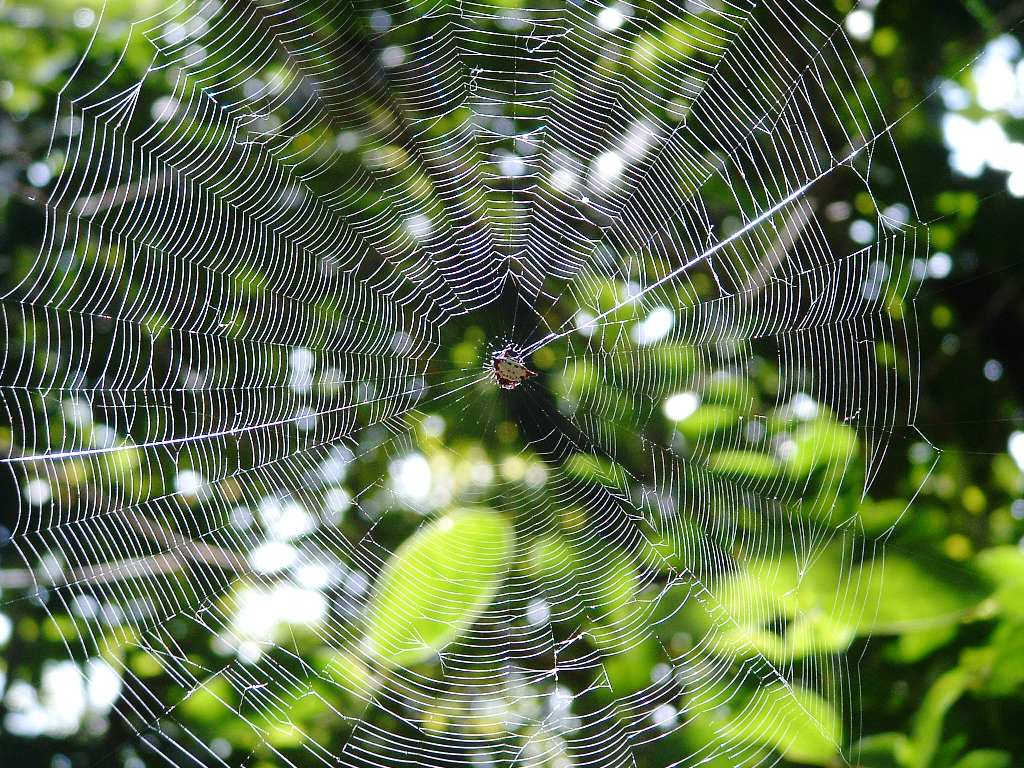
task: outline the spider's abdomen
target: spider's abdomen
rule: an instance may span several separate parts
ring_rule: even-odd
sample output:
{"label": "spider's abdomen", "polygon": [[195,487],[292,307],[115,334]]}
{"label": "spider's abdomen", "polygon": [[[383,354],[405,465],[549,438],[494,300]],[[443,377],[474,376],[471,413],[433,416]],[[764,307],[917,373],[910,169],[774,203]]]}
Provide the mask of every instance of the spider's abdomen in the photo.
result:
{"label": "spider's abdomen", "polygon": [[511,358],[499,357],[494,360],[494,371],[499,384],[502,388],[509,389],[515,388],[520,383],[524,380],[536,375],[536,373],[527,368],[523,363]]}

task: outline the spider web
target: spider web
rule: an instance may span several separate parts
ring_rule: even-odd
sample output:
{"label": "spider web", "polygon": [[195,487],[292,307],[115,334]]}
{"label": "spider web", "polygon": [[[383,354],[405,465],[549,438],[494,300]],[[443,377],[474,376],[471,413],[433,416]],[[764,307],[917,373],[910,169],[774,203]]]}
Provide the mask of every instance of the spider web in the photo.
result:
{"label": "spider web", "polygon": [[[802,0],[617,4],[582,2],[374,4],[232,1],[178,3],[131,26],[131,45],[152,55],[142,81],[117,94],[103,81],[76,72],[63,92],[53,145],[64,165],[47,199],[45,240],[32,267],[3,304],[6,349],[0,374],[15,450],[8,462],[23,497],[12,541],[47,606],[78,618],[64,639],[73,658],[107,657],[124,679],[117,709],[144,755],[176,765],[252,765],[258,753],[286,765],[763,765],[779,761],[800,727],[849,756],[857,734],[857,676],[839,628],[870,614],[879,542],[839,500],[843,482],[870,488],[893,436],[913,424],[916,379],[910,273],[915,254],[926,246],[886,119],[839,19]],[[365,613],[411,514],[425,527],[453,503],[490,506],[514,525],[516,549],[503,554],[501,588],[473,622],[424,663],[385,665],[361,641]],[[196,729],[195,700],[229,711],[252,749],[232,752]],[[511,346],[545,374],[505,394],[496,390],[488,355]],[[855,197],[869,202],[870,234],[853,246],[827,203]],[[842,577],[816,606],[803,605],[820,562],[831,561]],[[462,423],[502,460],[494,463],[442,435]],[[141,650],[157,662],[159,683],[126,660]],[[643,657],[653,676],[633,683],[622,668]],[[187,637],[208,643],[213,661],[190,654]],[[438,465],[469,476],[438,488]],[[323,727],[293,733],[312,706]],[[456,555],[468,564],[486,555],[467,543]],[[835,443],[858,443],[864,468]],[[681,615],[703,632],[672,629]],[[770,381],[763,399],[745,381]]]}

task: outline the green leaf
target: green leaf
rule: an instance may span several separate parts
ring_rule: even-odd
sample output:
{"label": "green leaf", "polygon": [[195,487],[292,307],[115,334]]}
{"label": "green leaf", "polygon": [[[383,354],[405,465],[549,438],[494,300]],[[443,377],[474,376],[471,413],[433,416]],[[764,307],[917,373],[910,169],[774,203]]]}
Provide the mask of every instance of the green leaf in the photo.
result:
{"label": "green leaf", "polygon": [[894,525],[907,508],[907,502],[902,499],[896,498],[876,501],[866,499],[857,506],[857,512],[864,527],[865,533],[871,536],[876,536],[885,532]]}
{"label": "green leaf", "polygon": [[665,531],[649,533],[642,543],[641,554],[648,567],[663,572],[673,568],[677,570],[693,569],[699,571],[703,561],[713,557],[716,553],[713,542],[707,542],[707,537],[689,517],[679,513],[672,520]]}
{"label": "green leaf", "polygon": [[624,490],[628,488],[628,474],[621,466],[609,460],[588,454],[577,453],[572,455],[565,461],[564,468],[568,474],[609,487]]}
{"label": "green leaf", "polygon": [[941,675],[933,684],[925,696],[916,714],[909,753],[908,768],[928,768],[932,763],[932,759],[940,742],[943,722],[947,712],[966,690],[973,677],[973,673],[963,668],[956,668]]}
{"label": "green leaf", "polygon": [[575,559],[575,554],[570,546],[559,536],[546,536],[534,541],[524,562],[524,568],[532,578],[553,581],[557,581],[573,574]]}
{"label": "green leaf", "polygon": [[635,602],[638,589],[638,582],[635,570],[626,556],[616,551],[610,551],[602,557],[603,563],[593,565],[593,584],[595,601],[600,613],[600,618],[608,620],[624,619],[630,615],[631,607],[635,607]]}
{"label": "green leaf", "polygon": [[[698,603],[688,604],[679,614],[688,631],[708,634],[708,643],[723,655],[744,658],[757,654],[784,663],[816,653],[845,651],[856,635],[905,634],[914,636],[896,648],[908,658],[922,656],[954,638],[956,625],[986,597],[988,587],[969,573],[959,572],[954,579],[909,557],[891,554],[881,559],[850,565],[850,554],[839,547],[827,547],[805,562],[804,568],[791,554],[769,559],[751,559],[718,581],[709,592],[715,599],[706,606]],[[726,628],[714,617],[720,610],[732,618]],[[787,631],[777,632],[783,618]]]}
{"label": "green leaf", "polygon": [[779,466],[773,457],[758,452],[738,450],[730,450],[713,453],[708,461],[708,468],[715,472],[732,475],[738,475],[756,479],[770,479],[776,477],[779,473]]}
{"label": "green leaf", "polygon": [[598,371],[588,360],[577,359],[566,363],[564,370],[555,380],[555,389],[560,396],[571,401],[579,401],[585,393],[592,391],[597,388],[601,380]]}
{"label": "green leaf", "polygon": [[372,657],[385,664],[406,666],[425,660],[463,634],[489,605],[504,577],[514,545],[514,533],[508,521],[492,509],[457,510],[422,528],[395,552],[383,569],[368,607],[363,648]]}
{"label": "green leaf", "polygon": [[903,733],[887,732],[867,736],[856,743],[851,751],[858,756],[857,765],[873,768],[902,768],[902,759],[907,753],[909,741]]}
{"label": "green leaf", "polygon": [[1001,546],[980,551],[975,559],[976,566],[997,586],[994,597],[1001,611],[1008,616],[1024,619],[1024,552],[1018,546]]}
{"label": "green leaf", "polygon": [[680,380],[683,376],[692,372],[698,365],[698,359],[693,347],[665,342],[650,348],[647,353],[659,370],[664,381]]}
{"label": "green leaf", "polygon": [[[606,624],[627,620],[637,607],[636,599],[639,588],[637,573],[629,558],[621,552],[612,548],[596,547],[588,551],[582,551],[557,536],[539,538],[532,545],[524,564],[527,572],[533,577],[547,583],[548,587],[557,592],[553,599],[562,599],[579,593],[589,610],[588,614],[593,621]],[[618,636],[613,632],[606,636],[613,646]]]}
{"label": "green leaf", "polygon": [[602,665],[613,695],[617,698],[628,696],[642,690],[652,683],[652,671],[657,664],[666,660],[657,643],[650,637],[644,641],[620,652],[608,654],[603,661]]}
{"label": "green leaf", "polygon": [[[265,733],[265,738],[268,744],[279,749],[293,749],[301,745],[306,737],[302,729],[292,723],[280,722],[267,722],[261,730]],[[296,718],[294,712],[289,717]]]}
{"label": "green leaf", "polygon": [[677,427],[687,438],[696,440],[720,431],[731,429],[739,422],[739,415],[734,409],[727,406],[715,405],[703,405],[687,418],[677,423]]}
{"label": "green leaf", "polygon": [[952,768],[1010,768],[1012,761],[1012,757],[1010,753],[1002,750],[994,750],[983,749],[971,751],[967,754],[956,763]]}
{"label": "green leaf", "polygon": [[701,397],[703,401],[728,406],[733,410],[748,412],[753,404],[757,399],[757,391],[753,384],[745,377],[718,373],[709,378],[705,383],[701,391]]}
{"label": "green leaf", "polygon": [[803,478],[819,467],[832,466],[842,471],[856,454],[858,445],[856,434],[849,426],[824,419],[819,419],[802,425],[795,430],[792,437],[794,448],[786,457],[785,462],[788,473],[795,478]]}
{"label": "green leaf", "polygon": [[969,572],[958,571],[955,576],[946,574],[940,569],[921,560],[888,553],[883,560],[870,561],[857,568],[852,578],[851,585],[858,585],[864,598],[864,612],[858,623],[859,633],[881,633],[896,634],[958,623],[966,614],[986,597],[990,591],[985,583]]}
{"label": "green leaf", "polygon": [[236,697],[233,689],[227,680],[219,676],[209,678],[185,696],[178,705],[178,710],[197,723],[208,723],[225,719],[231,716]]}
{"label": "green leaf", "polygon": [[1000,623],[986,646],[966,649],[961,656],[961,665],[975,672],[980,680],[979,693],[999,697],[1012,696],[1024,688],[1024,623],[1015,621]]}
{"label": "green leaf", "polygon": [[918,631],[906,632],[900,636],[891,655],[897,661],[903,663],[915,663],[925,658],[938,649],[946,645],[956,637],[958,627],[954,624],[941,625]]}
{"label": "green leaf", "polygon": [[841,721],[833,707],[817,693],[802,687],[776,683],[760,689],[752,696],[746,708],[727,724],[725,732],[735,738],[770,745],[791,761],[814,765],[828,765],[839,752],[842,736]]}

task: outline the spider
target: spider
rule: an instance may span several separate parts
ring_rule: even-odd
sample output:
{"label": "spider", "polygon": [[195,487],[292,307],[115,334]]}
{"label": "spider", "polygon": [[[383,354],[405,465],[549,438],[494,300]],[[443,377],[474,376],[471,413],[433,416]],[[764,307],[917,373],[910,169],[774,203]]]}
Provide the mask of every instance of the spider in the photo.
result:
{"label": "spider", "polygon": [[492,371],[500,388],[510,390],[516,388],[525,380],[538,375],[536,372],[528,369],[518,354],[518,350],[513,347],[508,347],[494,355],[492,359]]}

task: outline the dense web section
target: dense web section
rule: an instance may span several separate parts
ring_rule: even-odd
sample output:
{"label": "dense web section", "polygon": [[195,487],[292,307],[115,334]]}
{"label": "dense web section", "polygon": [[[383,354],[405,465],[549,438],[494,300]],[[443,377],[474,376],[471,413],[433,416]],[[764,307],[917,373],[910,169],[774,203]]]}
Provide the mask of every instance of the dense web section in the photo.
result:
{"label": "dense web section", "polygon": [[[119,93],[76,74],[64,90],[53,143],[64,164],[46,202],[46,241],[4,305],[3,396],[21,505],[12,541],[46,605],[78,618],[65,640],[74,659],[107,658],[124,680],[116,710],[146,759],[187,765],[318,764],[357,766],[758,765],[834,752],[853,760],[858,677],[848,652],[877,599],[880,533],[837,501],[843,482],[867,492],[893,436],[913,423],[915,381],[910,269],[924,241],[886,119],[839,19],[804,0],[502,3],[227,0],[176,4],[131,28],[152,56],[143,81]],[[856,244],[828,212],[830,201],[857,199],[872,209],[869,233]],[[493,355],[509,351],[538,374],[505,391],[495,382]],[[233,715],[235,751],[201,730],[220,710]],[[875,187],[881,175],[888,190],[902,186],[902,204],[885,208]],[[474,433],[492,458],[445,436]],[[817,565],[828,561],[842,580],[822,585]],[[187,652],[198,637],[216,652],[206,659]]]}

